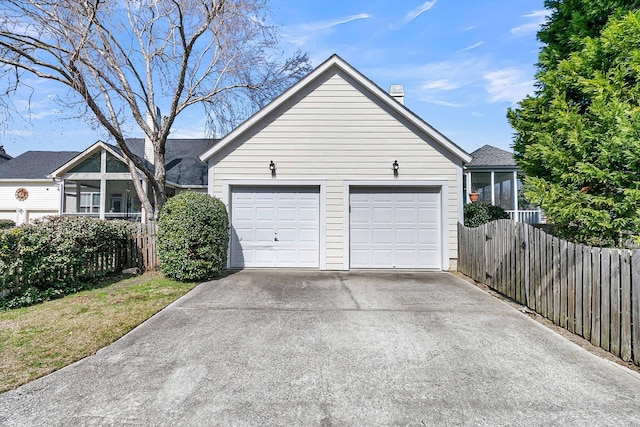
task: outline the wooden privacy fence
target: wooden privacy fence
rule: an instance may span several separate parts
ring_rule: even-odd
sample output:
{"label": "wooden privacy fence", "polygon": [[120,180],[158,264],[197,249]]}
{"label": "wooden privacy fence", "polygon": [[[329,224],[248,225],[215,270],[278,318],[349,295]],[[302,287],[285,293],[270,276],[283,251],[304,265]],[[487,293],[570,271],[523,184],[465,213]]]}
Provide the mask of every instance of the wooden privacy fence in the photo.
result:
{"label": "wooden privacy fence", "polygon": [[623,359],[640,366],[640,250],[617,249],[593,247],[573,243],[551,236],[532,226],[507,220],[498,220],[472,229],[458,223],[458,271],[521,303],[560,326]]}
{"label": "wooden privacy fence", "polygon": [[131,254],[128,267],[138,267],[145,271],[155,270],[159,266],[156,243],[157,227],[155,223],[138,223],[137,229],[129,243],[128,253]]}

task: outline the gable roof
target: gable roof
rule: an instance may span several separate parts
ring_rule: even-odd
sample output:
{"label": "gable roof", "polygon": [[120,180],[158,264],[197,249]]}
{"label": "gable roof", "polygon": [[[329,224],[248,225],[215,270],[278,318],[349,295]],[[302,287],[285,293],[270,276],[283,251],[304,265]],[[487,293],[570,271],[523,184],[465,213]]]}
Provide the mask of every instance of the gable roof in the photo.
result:
{"label": "gable roof", "polygon": [[30,179],[49,180],[48,175],[57,168],[66,163],[79,154],[79,152],[71,151],[54,152],[52,151],[28,151],[20,155],[0,164],[0,179]]}
{"label": "gable roof", "polygon": [[[199,159],[198,155],[213,145],[218,141],[213,139],[168,139],[165,152],[166,174],[167,182],[183,187],[196,186],[207,186],[208,166]],[[79,163],[98,148],[104,148],[124,162],[124,155],[119,146],[106,143],[102,141],[98,141],[82,152],[77,152],[66,161],[53,170],[48,171],[53,176],[60,176]],[[155,168],[152,163],[144,159],[144,146],[145,140],[141,138],[128,138],[125,142],[134,155],[140,159],[153,173]]]}
{"label": "gable roof", "polygon": [[414,125],[422,132],[451,154],[465,163],[471,161],[471,156],[442,134],[419,117],[366,77],[337,55],[335,53],[323,63],[313,70],[306,76],[293,85],[270,103],[224,137],[218,143],[201,154],[200,159],[205,162],[244,133],[253,127],[270,114],[327,73],[338,71],[345,73],[372,96],[378,99],[391,109]]}
{"label": "gable roof", "polygon": [[[209,183],[207,179],[208,173],[208,168],[205,162],[200,159],[199,155],[213,146],[219,141],[215,139],[175,139],[171,138],[167,140],[165,152],[165,158],[167,181],[183,186],[205,186]],[[140,158],[144,159],[144,138],[130,138],[125,141],[131,152]],[[148,160],[143,160],[152,171],[154,171],[153,165]],[[120,152],[119,148],[115,148]]]}
{"label": "gable roof", "polygon": [[472,159],[468,164],[467,167],[471,168],[478,167],[485,168],[502,167],[506,167],[514,169],[518,169],[513,153],[489,145],[485,145],[471,153]]}

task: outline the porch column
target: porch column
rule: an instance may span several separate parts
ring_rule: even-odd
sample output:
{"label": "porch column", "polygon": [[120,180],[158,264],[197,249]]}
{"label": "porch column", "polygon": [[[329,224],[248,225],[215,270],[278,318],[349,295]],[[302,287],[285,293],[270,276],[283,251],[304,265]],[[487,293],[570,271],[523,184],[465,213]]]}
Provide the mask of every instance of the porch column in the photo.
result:
{"label": "porch column", "polygon": [[78,182],[80,181],[75,181],[75,185],[76,195],[75,199],[76,203],[76,207],[75,211],[76,213],[80,213],[81,209],[80,208],[81,200],[80,202],[81,196],[81,184]]}
{"label": "porch column", "polygon": [[513,173],[513,198],[514,202],[513,206],[515,214],[514,214],[516,222],[520,222],[519,219],[518,192],[517,173],[515,170]]}
{"label": "porch column", "polygon": [[490,182],[491,188],[491,205],[495,205],[495,188],[494,190],[495,182],[495,173],[492,169],[491,174],[491,178]]}
{"label": "porch column", "polygon": [[100,185],[100,199],[99,218],[103,220],[105,219],[106,203],[106,163],[107,155],[106,150],[102,149],[101,152],[101,162]]}
{"label": "porch column", "polygon": [[60,195],[59,212],[59,216],[63,216],[65,209],[66,198],[65,195],[65,181],[66,180],[62,179],[58,182],[58,187]]}
{"label": "porch column", "polygon": [[471,179],[471,172],[467,172],[465,175],[466,183],[466,191],[464,203],[470,203],[469,193],[472,191],[471,184],[472,180]]}

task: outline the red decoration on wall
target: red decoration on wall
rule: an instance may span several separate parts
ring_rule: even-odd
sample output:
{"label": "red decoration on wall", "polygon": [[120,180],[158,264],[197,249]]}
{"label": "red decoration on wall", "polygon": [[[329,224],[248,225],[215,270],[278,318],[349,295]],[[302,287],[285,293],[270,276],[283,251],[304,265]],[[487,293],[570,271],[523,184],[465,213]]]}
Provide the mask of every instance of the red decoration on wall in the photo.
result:
{"label": "red decoration on wall", "polygon": [[15,196],[17,200],[22,201],[26,200],[28,197],[28,191],[24,188],[20,187],[22,188],[18,188],[15,193]]}

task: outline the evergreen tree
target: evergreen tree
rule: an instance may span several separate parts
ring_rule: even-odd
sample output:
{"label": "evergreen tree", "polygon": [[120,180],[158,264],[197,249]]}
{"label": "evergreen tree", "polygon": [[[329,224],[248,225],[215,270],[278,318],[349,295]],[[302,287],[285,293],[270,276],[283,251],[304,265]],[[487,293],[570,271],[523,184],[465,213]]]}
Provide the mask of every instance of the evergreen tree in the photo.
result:
{"label": "evergreen tree", "polygon": [[[576,241],[597,245],[622,245],[630,237],[638,239],[640,230],[640,12],[623,12],[610,4],[629,4],[634,2],[592,1],[586,2],[568,1],[555,2],[557,9],[538,36],[548,43],[541,51],[538,78],[539,89],[535,97],[528,97],[507,114],[516,132],[514,146],[518,163],[526,175],[526,195],[541,205],[559,235]],[[607,5],[588,14],[585,6],[572,14],[566,8],[573,4]],[[569,31],[563,34],[559,25],[567,15],[572,17]],[[605,10],[613,16],[608,20],[600,14]]]}

